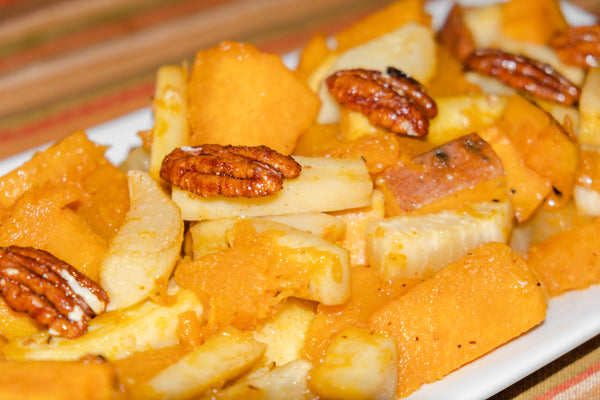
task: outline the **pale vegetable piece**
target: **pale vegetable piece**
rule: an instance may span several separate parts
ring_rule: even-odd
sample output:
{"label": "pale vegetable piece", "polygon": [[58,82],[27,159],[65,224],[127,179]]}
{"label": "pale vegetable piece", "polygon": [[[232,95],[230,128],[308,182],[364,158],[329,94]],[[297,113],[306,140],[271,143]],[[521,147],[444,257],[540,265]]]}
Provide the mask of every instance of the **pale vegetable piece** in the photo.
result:
{"label": "pale vegetable piece", "polygon": [[324,63],[330,63],[330,67],[317,69],[313,74],[320,74],[309,78],[309,82],[320,82],[318,92],[321,103],[321,108],[316,121],[323,124],[337,122],[339,118],[339,108],[337,103],[329,93],[324,81],[328,76],[339,70],[357,68],[371,69],[385,71],[391,66],[400,70],[423,84],[427,84],[436,72],[436,48],[433,29],[429,28],[414,22],[409,22],[398,29],[358,46],[352,48],[342,53],[335,60],[329,59]]}
{"label": "pale vegetable piece", "polygon": [[308,212],[323,212],[340,210],[365,206],[371,203],[372,182],[365,164],[361,159],[338,159],[323,157],[307,157],[295,156],[294,158],[303,166],[299,177],[292,180],[286,180],[282,190],[271,196],[252,198],[228,198],[220,196],[208,198],[204,198],[173,186],[172,199],[180,208],[184,220],[197,221],[229,217],[278,215]]}
{"label": "pale vegetable piece", "polygon": [[371,266],[385,279],[428,277],[440,270],[443,266],[453,262],[481,244],[492,241],[504,242],[508,240],[512,226],[512,208],[509,201],[501,202],[486,202],[466,204],[458,209],[442,211],[438,213],[419,215],[403,215],[374,221],[368,226],[366,234],[368,258]]}
{"label": "pale vegetable piece", "polygon": [[363,328],[348,328],[337,335],[326,352],[323,362],[313,368],[309,382],[309,386],[315,394],[321,398],[347,400],[369,399],[380,400],[395,399],[396,389],[398,378],[398,355],[396,343],[393,338],[383,334]]}
{"label": "pale vegetable piece", "polygon": [[290,400],[313,400],[314,396],[310,392],[308,388],[307,381],[310,371],[312,367],[311,363],[303,359],[298,359],[284,365],[274,367],[272,366],[264,366],[241,378],[231,385],[221,390],[209,391],[202,399],[210,400],[229,399],[233,400],[244,399],[277,400],[283,399]]}
{"label": "pale vegetable piece", "polygon": [[438,115],[430,121],[430,127],[426,140],[434,145],[438,146],[444,143],[469,133],[473,132],[477,132],[481,129],[492,125],[500,118],[507,104],[507,100],[504,96],[484,94],[476,94],[472,95],[463,95],[437,98],[436,102],[438,109]]}
{"label": "pale vegetable piece", "polygon": [[582,87],[579,105],[580,120],[578,138],[581,144],[600,146],[600,68],[593,68],[588,71],[586,79]]}
{"label": "pale vegetable piece", "polygon": [[171,294],[172,298],[168,305],[162,305],[149,300],[126,309],[104,313],[94,319],[90,322],[88,332],[82,336],[75,339],[51,338],[45,333],[37,334],[30,337],[9,342],[4,348],[4,355],[9,359],[26,360],[77,360],[88,354],[99,354],[111,360],[124,358],[135,352],[166,347],[175,345],[179,341],[178,328],[179,320],[177,315],[190,310],[201,316],[203,309],[200,302],[192,291],[181,289]]}
{"label": "pale vegetable piece", "polygon": [[584,186],[576,184],[574,188],[574,198],[578,214],[583,216],[596,217],[600,216],[600,193],[593,189],[584,187]]}
{"label": "pale vegetable piece", "polygon": [[[260,219],[271,221],[289,226],[300,231],[304,231],[334,243],[342,239],[346,229],[344,222],[337,218],[329,214],[314,212],[309,213],[291,214],[261,217],[257,217],[252,221],[255,221],[255,227],[265,226],[269,226],[268,223],[260,224]],[[189,230],[192,240],[192,247],[194,260],[204,255],[223,250],[229,247],[227,232],[232,229],[238,217],[200,221],[191,225]]]}
{"label": "pale vegetable piece", "polygon": [[341,240],[346,230],[346,226],[343,221],[331,215],[320,212],[308,212],[304,213],[267,216],[263,218],[276,222],[282,223],[296,229],[307,232],[329,241],[334,242]]}
{"label": "pale vegetable piece", "polygon": [[183,67],[172,65],[166,65],[158,69],[153,104],[154,125],[151,131],[152,143],[151,148],[149,173],[156,181],[160,179],[159,173],[164,157],[174,149],[189,144],[190,130],[188,122],[188,105],[187,86],[188,76],[187,72]]}
{"label": "pale vegetable piece", "polygon": [[351,266],[366,266],[368,263],[366,252],[366,244],[365,231],[370,221],[375,220],[382,220],[385,216],[385,206],[383,193],[377,189],[373,191],[372,202],[369,206],[334,213],[332,214],[346,225],[346,232],[341,242],[342,246],[349,251]]}
{"label": "pale vegetable piece", "polygon": [[254,339],[268,346],[265,355],[264,363],[267,364],[273,363],[278,366],[284,365],[296,359],[300,358],[300,353],[305,341],[305,336],[316,313],[316,304],[307,301],[295,298],[288,298],[281,306],[276,315],[275,315],[253,331]]}
{"label": "pale vegetable piece", "polygon": [[106,310],[114,310],[132,305],[147,298],[158,290],[169,278],[178,259],[183,239],[183,223],[179,209],[147,173],[135,170],[128,173],[131,206],[123,225],[111,242],[101,266],[100,277],[101,285],[111,298]]}
{"label": "pale vegetable piece", "polygon": [[267,345],[255,341],[246,335],[235,332],[224,332],[207,341],[186,355],[182,359],[163,370],[151,379],[148,384],[154,391],[159,399],[174,399],[193,398],[210,389],[221,387],[227,382],[234,379],[250,369],[263,355]]}

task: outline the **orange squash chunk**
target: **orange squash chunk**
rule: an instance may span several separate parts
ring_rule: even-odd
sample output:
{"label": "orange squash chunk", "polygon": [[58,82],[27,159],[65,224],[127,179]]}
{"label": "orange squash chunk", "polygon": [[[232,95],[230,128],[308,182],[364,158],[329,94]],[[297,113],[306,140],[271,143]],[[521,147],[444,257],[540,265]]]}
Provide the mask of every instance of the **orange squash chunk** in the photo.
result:
{"label": "orange squash chunk", "polygon": [[600,218],[592,222],[563,231],[552,236],[540,243],[532,246],[527,255],[527,262],[537,272],[544,284],[550,296],[554,297],[562,294],[567,291],[572,290],[584,289],[593,284],[600,283],[600,259],[597,252],[600,247]]}
{"label": "orange squash chunk", "polygon": [[0,398],[7,399],[50,399],[93,400],[108,400],[118,398],[118,384],[114,368],[109,363],[94,363],[50,361],[30,361],[24,362],[2,361],[0,365]]}
{"label": "orange squash chunk", "polygon": [[66,206],[79,196],[79,189],[73,185],[60,187],[53,187],[48,184],[35,191],[28,191],[15,202],[10,208],[0,209],[0,246],[18,245],[23,246],[29,246],[48,251],[56,257],[70,264],[85,274],[93,280],[97,281],[101,262],[107,247],[107,242],[94,232],[86,221]]}
{"label": "orange squash chunk", "polygon": [[552,189],[549,180],[543,177],[535,171],[526,165],[524,159],[506,135],[498,127],[493,127],[479,132],[480,136],[489,143],[501,160],[506,173],[508,196],[511,201],[517,222],[522,223],[530,218],[533,214],[540,206],[545,198],[549,195]]}
{"label": "orange squash chunk", "polygon": [[306,81],[310,76],[325,60],[333,51],[328,47],[327,38],[323,33],[315,33],[301,51],[299,58],[298,66],[296,68],[296,72],[302,80]]}
{"label": "orange squash chunk", "polygon": [[82,188],[85,193],[82,199],[72,206],[76,213],[85,219],[96,233],[106,240],[110,240],[114,236],[121,226],[129,209],[129,195],[127,179],[126,175],[116,167],[111,164],[100,165],[92,172],[82,179]]}
{"label": "orange squash chunk", "polygon": [[399,368],[398,397],[405,397],[419,389],[422,384],[436,381],[463,365],[485,354],[504,343],[532,328],[544,320],[547,308],[545,293],[535,272],[505,244],[493,242],[479,247],[455,263],[447,266],[435,275],[414,287],[407,293],[376,311],[369,320],[368,328],[394,335],[398,344]]}
{"label": "orange squash chunk", "polygon": [[79,182],[87,175],[99,166],[109,163],[104,157],[105,148],[90,141],[83,132],[76,132],[45,150],[36,154],[22,166],[0,177],[0,207],[9,207],[22,193],[40,186],[47,182],[58,185],[64,182]]}
{"label": "orange squash chunk", "polygon": [[400,0],[393,3],[376,12],[371,13],[348,28],[334,35],[338,45],[336,51],[342,52],[351,48],[365,43],[397,29],[409,22],[416,22],[424,25],[429,26],[430,22],[430,16],[424,12],[423,0]]}
{"label": "orange squash chunk", "polygon": [[568,28],[568,24],[561,10],[560,5],[558,0],[511,0],[502,4],[502,23],[501,28],[503,33],[508,37],[517,40],[531,42],[545,45],[554,32],[563,30]]}
{"label": "orange squash chunk", "polygon": [[[396,215],[421,209],[427,206],[433,206],[433,202],[443,202],[444,207],[453,208],[462,204],[466,201],[488,201],[494,199],[501,199],[505,197],[505,189],[503,179],[505,174],[501,161],[488,143],[484,142],[477,134],[470,134],[448,142],[414,158],[408,163],[400,162],[386,169],[378,175],[376,182],[385,195],[388,215]],[[433,208],[427,207],[427,212],[433,212]]]}
{"label": "orange squash chunk", "polygon": [[412,287],[419,283],[419,279],[400,279],[392,282],[382,279],[372,268],[360,266],[353,266],[351,274],[351,294],[349,300],[342,305],[330,306],[319,304],[317,308],[317,312],[305,337],[305,344],[302,350],[302,357],[314,363],[323,358],[327,349],[336,335],[347,327],[365,327],[371,315],[386,304],[406,293]]}
{"label": "orange squash chunk", "polygon": [[503,115],[498,122],[499,128],[507,135],[514,146],[520,153],[527,165],[551,183],[553,190],[547,198],[547,205],[562,205],[572,196],[579,157],[579,148],[576,139],[570,136],[564,128],[548,113],[538,106],[519,95],[513,95],[509,99]]}
{"label": "orange squash chunk", "polygon": [[209,143],[253,146],[264,145],[284,154],[291,153],[299,136],[315,121],[320,105],[319,98],[299,76],[284,65],[280,57],[274,54],[263,53],[252,45],[233,42],[225,42],[209,49],[199,51],[196,55],[188,87],[189,97],[189,120],[192,132],[189,144],[196,145]]}

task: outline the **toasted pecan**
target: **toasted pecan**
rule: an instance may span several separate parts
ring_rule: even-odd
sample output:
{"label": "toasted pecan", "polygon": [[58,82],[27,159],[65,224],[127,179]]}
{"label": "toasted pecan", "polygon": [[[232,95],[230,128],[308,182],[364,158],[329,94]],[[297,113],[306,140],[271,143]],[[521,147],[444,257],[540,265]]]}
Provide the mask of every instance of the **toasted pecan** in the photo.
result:
{"label": "toasted pecan", "polygon": [[340,70],[328,77],[325,82],[331,94],[340,104],[365,115],[373,124],[382,126],[397,134],[419,137],[427,135],[429,127],[429,120],[437,115],[437,107],[435,101],[427,95],[426,90],[419,82],[393,67],[389,67],[386,74],[376,70],[358,69]]}
{"label": "toasted pecan", "polygon": [[550,38],[548,43],[555,51],[561,60],[568,64],[577,66],[588,69],[599,66],[600,58],[600,25],[586,26],[572,27],[566,30],[557,32]]}
{"label": "toasted pecan", "polygon": [[558,72],[551,66],[523,55],[511,53],[500,49],[490,48],[482,48],[474,50],[463,62],[466,68],[498,79],[515,89],[526,92],[538,98],[567,105],[573,105],[579,101],[580,93],[580,88]]}
{"label": "toasted pecan", "polygon": [[292,179],[298,176],[302,167],[290,156],[283,155],[265,146],[226,146],[214,144],[206,144],[198,146],[177,148],[167,155],[163,161],[160,172],[161,178],[176,186],[204,197],[210,197],[220,195],[227,197],[257,197],[271,195],[282,189],[284,179]]}
{"label": "toasted pecan", "polygon": [[69,338],[78,337],[87,331],[88,322],[99,313],[103,312],[109,300],[107,294],[100,286],[76,269],[45,251],[29,247],[10,246],[0,248],[0,293],[10,307],[15,311],[27,313],[39,324],[48,328],[52,334]]}

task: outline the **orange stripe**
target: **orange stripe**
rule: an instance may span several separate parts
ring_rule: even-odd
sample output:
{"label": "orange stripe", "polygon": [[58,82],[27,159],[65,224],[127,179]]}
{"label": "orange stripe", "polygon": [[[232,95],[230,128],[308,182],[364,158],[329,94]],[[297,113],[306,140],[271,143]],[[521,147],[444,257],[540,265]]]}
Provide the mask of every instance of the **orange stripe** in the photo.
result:
{"label": "orange stripe", "polygon": [[0,72],[4,72],[34,61],[38,61],[43,58],[61,53],[70,51],[103,41],[107,41],[121,35],[129,35],[136,32],[183,15],[187,15],[226,3],[232,0],[191,0],[156,8],[123,20],[118,20],[79,32],[74,32],[67,36],[55,39],[13,54],[0,60]]}
{"label": "orange stripe", "polygon": [[534,398],[533,400],[549,400],[578,384],[590,376],[600,371],[600,362],[597,362],[589,368],[567,380],[554,387],[547,392],[539,396]]}
{"label": "orange stripe", "polygon": [[22,127],[0,131],[0,141],[7,141],[16,138],[22,138],[33,135],[40,131],[63,124],[67,121],[76,119],[93,113],[104,108],[128,101],[135,98],[149,98],[154,92],[155,82],[143,84],[139,86],[119,93],[115,95],[104,97],[75,108],[70,109],[63,112]]}

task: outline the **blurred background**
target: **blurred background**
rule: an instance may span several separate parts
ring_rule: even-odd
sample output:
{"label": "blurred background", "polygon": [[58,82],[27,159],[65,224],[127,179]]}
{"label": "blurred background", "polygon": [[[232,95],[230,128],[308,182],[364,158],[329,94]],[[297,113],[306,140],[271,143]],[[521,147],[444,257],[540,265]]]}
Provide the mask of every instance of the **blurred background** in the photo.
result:
{"label": "blurred background", "polygon": [[[394,1],[390,0],[71,0],[0,0],[0,158],[111,119],[148,105],[153,91],[156,70],[160,65],[192,60],[196,51],[213,45],[224,39],[251,43],[263,50],[281,54],[302,47],[314,32],[330,33],[342,29],[366,14]],[[569,0],[579,6],[600,14],[600,0]]]}

